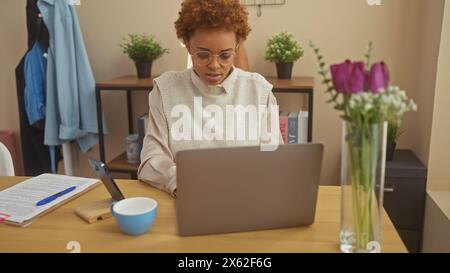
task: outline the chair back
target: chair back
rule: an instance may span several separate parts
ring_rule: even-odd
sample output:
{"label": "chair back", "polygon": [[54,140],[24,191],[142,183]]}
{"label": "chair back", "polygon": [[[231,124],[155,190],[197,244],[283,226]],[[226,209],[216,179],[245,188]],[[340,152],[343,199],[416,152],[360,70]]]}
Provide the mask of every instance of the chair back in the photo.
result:
{"label": "chair back", "polygon": [[0,141],[0,176],[13,176],[15,175],[12,157],[9,151],[6,146],[2,143]]}

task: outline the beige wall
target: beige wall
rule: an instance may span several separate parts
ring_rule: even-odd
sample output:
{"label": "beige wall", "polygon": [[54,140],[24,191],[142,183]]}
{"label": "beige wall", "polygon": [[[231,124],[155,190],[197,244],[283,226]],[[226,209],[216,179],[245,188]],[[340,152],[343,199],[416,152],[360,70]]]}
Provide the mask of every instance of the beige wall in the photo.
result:
{"label": "beige wall", "polygon": [[435,90],[432,126],[430,134],[431,143],[429,153],[428,177],[426,209],[424,228],[423,252],[450,252],[450,152],[450,124],[449,119],[450,91],[450,80],[449,76],[450,66],[450,3],[448,0],[443,8],[444,14],[442,32],[440,44],[440,49],[437,68],[437,73],[435,77]]}
{"label": "beige wall", "polygon": [[[435,0],[433,1],[422,1],[421,6],[422,14],[421,23],[418,29],[420,34],[420,39],[418,43],[420,53],[415,57],[417,67],[412,74],[417,73],[415,75],[414,97],[419,107],[417,112],[405,116],[405,128],[409,133],[402,139],[406,146],[412,147],[418,156],[425,165],[428,165],[431,132],[436,83],[436,77],[440,45],[441,41],[442,21],[445,0]],[[413,78],[410,83],[414,84]]]}
{"label": "beige wall", "polygon": [[[322,50],[329,64],[343,61],[347,58],[362,60],[368,41],[372,40],[375,45],[374,60],[385,60],[390,68],[393,82],[405,88],[409,95],[421,103],[418,80],[420,64],[426,61],[429,57],[422,57],[418,52],[424,45],[421,32],[439,24],[435,21],[425,28],[423,25],[424,13],[434,18],[436,9],[434,1],[416,0],[406,0],[384,1],[382,6],[368,6],[364,0],[347,0],[343,1],[327,0],[291,0],[283,7],[263,7],[262,17],[258,18],[254,8],[250,8],[250,18],[253,31],[247,43],[252,69],[262,74],[275,75],[274,65],[263,60],[264,49],[267,39],[277,31],[291,31],[306,49],[306,55],[295,67],[294,76],[316,76],[314,140],[326,144],[326,151],[322,182],[333,184],[338,183],[340,143],[340,121],[338,115],[331,106],[326,104],[327,97],[323,93],[323,89],[316,74],[317,65],[311,50],[307,46],[309,40],[313,40]],[[154,34],[172,52],[155,63],[154,73],[158,74],[168,70],[177,70],[185,68],[186,56],[184,49],[179,46],[173,27],[181,1],[149,0],[124,1],[120,0],[82,0],[82,5],[77,8],[81,25],[96,80],[105,80],[119,75],[135,73],[133,65],[121,51],[118,45],[123,37],[129,32],[145,32]],[[18,132],[17,108],[15,98],[15,83],[11,72],[26,48],[26,39],[24,8],[25,2],[13,0],[1,0],[0,5],[1,34],[2,40],[0,51],[1,103],[0,128],[12,128]],[[126,119],[125,94],[106,94],[104,101],[104,111],[111,133],[106,142],[108,159],[124,151],[123,140],[127,132]],[[405,126],[407,130],[400,140],[400,147],[420,149],[420,154],[426,155],[429,138],[424,127],[424,133],[416,131],[415,124],[418,114],[412,114],[405,119]],[[287,110],[297,110],[302,101],[300,96],[278,95],[281,107]],[[136,95],[134,101],[137,115],[146,111],[146,95]],[[76,166],[76,175],[91,175],[83,155],[80,168]],[[430,122],[431,114],[425,114],[423,123]],[[99,152],[95,148],[90,154],[97,157]],[[432,47],[429,55],[435,54]],[[428,7],[429,2],[433,2],[432,7]]]}
{"label": "beige wall", "polygon": [[450,3],[445,4],[445,15],[443,25],[437,74],[432,127],[429,164],[428,188],[431,190],[446,190],[450,191],[450,126],[449,118],[450,92],[450,79],[449,75],[450,67]]}
{"label": "beige wall", "polygon": [[[309,40],[314,41],[321,49],[329,64],[343,61],[347,58],[358,60],[363,60],[368,42],[373,40],[375,47],[374,56],[375,61],[385,60],[391,69],[392,82],[397,84],[406,89],[410,96],[414,96],[416,85],[417,58],[419,35],[419,30],[421,22],[421,8],[423,3],[428,1],[413,0],[403,1],[383,1],[383,7],[368,6],[365,1],[353,0],[340,1],[328,0],[319,1],[288,1],[285,7],[263,8],[263,14],[261,18],[257,18],[255,9],[251,10],[251,20],[254,34],[249,38],[250,57],[253,66],[258,68],[259,73],[275,75],[274,65],[264,61],[260,54],[264,51],[266,41],[273,33],[285,30],[293,33],[306,48],[306,55],[295,67],[294,74],[298,76],[309,75],[316,77],[316,84],[314,132],[314,140],[325,144],[325,161],[322,178],[322,183],[333,184],[339,182],[340,138],[340,120],[338,114],[331,105],[326,104],[328,97],[323,93],[324,89],[316,72],[318,69],[315,57],[307,46]],[[399,144],[402,148],[412,148],[411,141],[406,141],[414,137],[413,130],[407,129]],[[278,96],[281,105],[292,110],[293,106],[289,101],[293,96]]]}
{"label": "beige wall", "polygon": [[450,192],[438,191],[429,191],[426,200],[425,220],[423,235],[423,240],[422,251],[425,253],[450,253]]}
{"label": "beige wall", "polygon": [[1,23],[0,32],[1,41],[0,44],[0,130],[9,129],[15,132],[16,142],[19,143],[19,120],[17,106],[17,100],[15,78],[15,67],[19,62],[27,46],[27,42],[25,32],[25,6],[18,3],[20,1],[4,0],[0,2],[0,19]]}

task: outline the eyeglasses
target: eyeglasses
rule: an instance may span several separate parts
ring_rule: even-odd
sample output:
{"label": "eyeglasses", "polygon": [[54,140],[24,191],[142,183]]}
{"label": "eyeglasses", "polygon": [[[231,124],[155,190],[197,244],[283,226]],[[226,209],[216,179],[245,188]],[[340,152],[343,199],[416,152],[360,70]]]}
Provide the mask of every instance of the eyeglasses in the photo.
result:
{"label": "eyeglasses", "polygon": [[235,55],[236,55],[235,51],[226,51],[219,54],[212,54],[208,51],[198,51],[194,53],[191,55],[194,63],[195,63],[200,66],[206,66],[212,63],[214,57],[218,57],[217,58],[218,63],[222,66],[227,66],[232,64],[234,60]]}

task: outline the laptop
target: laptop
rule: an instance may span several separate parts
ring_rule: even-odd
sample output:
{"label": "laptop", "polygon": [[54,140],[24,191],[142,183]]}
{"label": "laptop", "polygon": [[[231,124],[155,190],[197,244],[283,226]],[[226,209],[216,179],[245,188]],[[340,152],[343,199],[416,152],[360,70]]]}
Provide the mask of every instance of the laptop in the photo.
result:
{"label": "laptop", "polygon": [[239,232],[308,226],[314,223],[321,168],[324,148],[322,144],[295,144],[293,145],[282,145],[274,152],[262,152],[259,147],[242,147],[179,151],[176,156],[177,172],[177,188],[176,209],[179,236],[189,236]]}

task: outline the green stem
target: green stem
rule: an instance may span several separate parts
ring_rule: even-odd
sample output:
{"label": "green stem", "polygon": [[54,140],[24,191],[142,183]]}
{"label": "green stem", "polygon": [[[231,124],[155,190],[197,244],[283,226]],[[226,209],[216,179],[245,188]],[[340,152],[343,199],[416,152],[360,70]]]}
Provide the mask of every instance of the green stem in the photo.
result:
{"label": "green stem", "polygon": [[351,167],[351,178],[352,188],[354,225],[356,241],[356,247],[360,250],[365,250],[368,243],[374,239],[374,229],[372,219],[372,207],[375,181],[376,183],[377,166],[379,155],[379,139],[377,127],[373,127],[366,119],[356,119],[354,124],[347,123],[348,140],[347,138]]}
{"label": "green stem", "polygon": [[369,215],[368,210],[370,205],[368,202],[371,191],[370,186],[370,154],[371,150],[370,145],[370,139],[368,135],[370,135],[370,130],[368,130],[367,122],[364,122],[363,129],[361,133],[361,161],[362,185],[363,191],[362,193],[363,197],[362,208],[363,206],[364,215],[361,216],[364,220],[363,225],[363,232],[362,237],[363,239],[360,246],[363,250],[369,241],[369,237],[370,219],[368,219]]}
{"label": "green stem", "polygon": [[355,226],[355,233],[358,246],[360,241],[361,227],[360,211],[359,202],[359,174],[359,168],[356,168],[359,164],[357,160],[358,158],[358,153],[357,149],[354,145],[350,144],[349,147],[349,155],[350,153],[352,167],[351,168],[352,174],[352,178],[351,176],[353,202],[352,203],[353,207],[353,211]]}
{"label": "green stem", "polygon": [[358,246],[361,245],[362,238],[361,237],[363,225],[361,224],[364,222],[361,216],[363,215],[361,209],[360,202],[361,198],[360,194],[361,190],[360,175],[360,155],[360,150],[358,146],[358,142],[355,138],[356,133],[353,129],[350,123],[347,123],[347,131],[349,136],[348,140],[350,160],[351,166],[351,180],[352,188],[351,186],[353,201],[352,203],[353,207],[353,212],[355,227],[355,238]]}

